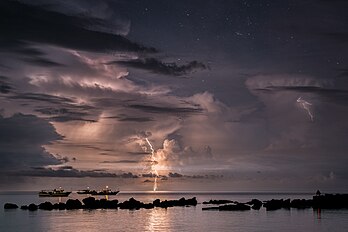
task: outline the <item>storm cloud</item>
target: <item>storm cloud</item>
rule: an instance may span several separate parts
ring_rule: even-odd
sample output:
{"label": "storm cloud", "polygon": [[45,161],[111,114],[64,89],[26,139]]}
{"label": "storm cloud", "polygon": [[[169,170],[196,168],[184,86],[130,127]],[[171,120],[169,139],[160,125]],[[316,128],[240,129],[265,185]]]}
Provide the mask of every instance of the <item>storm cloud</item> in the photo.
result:
{"label": "storm cloud", "polygon": [[143,59],[139,59],[123,61],[113,61],[108,63],[109,65],[114,64],[119,64],[124,66],[133,68],[146,70],[154,73],[167,75],[172,76],[181,76],[189,74],[194,71],[199,69],[203,70],[208,68],[206,65],[200,62],[196,61],[192,61],[187,64],[181,65],[179,65],[175,63],[165,63],[157,59],[153,58],[145,58]]}

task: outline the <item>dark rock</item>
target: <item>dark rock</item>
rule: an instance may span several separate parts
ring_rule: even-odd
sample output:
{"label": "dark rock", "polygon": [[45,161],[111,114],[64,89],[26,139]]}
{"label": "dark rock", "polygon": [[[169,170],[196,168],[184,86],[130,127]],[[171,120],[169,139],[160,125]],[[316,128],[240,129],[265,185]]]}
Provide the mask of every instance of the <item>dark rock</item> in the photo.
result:
{"label": "dark rock", "polygon": [[115,199],[115,200],[108,201],[108,208],[111,209],[117,209],[118,207],[118,200]]}
{"label": "dark rock", "polygon": [[321,209],[335,209],[348,208],[348,194],[327,194],[323,195],[313,196],[313,208],[316,209],[320,208]]}
{"label": "dark rock", "polygon": [[217,207],[210,207],[202,208],[202,210],[211,210],[228,211],[239,211],[250,210],[250,206],[247,205],[242,203],[238,203],[236,204],[228,204]]}
{"label": "dark rock", "polygon": [[239,211],[250,210],[250,206],[249,206],[245,204],[240,203],[236,204],[229,204],[221,206],[219,206],[219,211]]}
{"label": "dark rock", "polygon": [[53,206],[51,202],[47,202],[46,200],[46,202],[39,204],[38,208],[42,210],[52,210],[53,208]]}
{"label": "dark rock", "polygon": [[125,201],[121,203],[118,205],[120,209],[129,209],[133,210],[134,209],[139,210],[137,209],[143,208],[141,207],[145,204],[141,202],[134,199],[135,198],[131,198],[127,201]]}
{"label": "dark rock", "polygon": [[262,202],[260,200],[256,199],[252,199],[251,201],[246,203],[247,204],[252,205],[252,209],[257,210],[259,210],[262,206]]}
{"label": "dark rock", "polygon": [[4,209],[17,209],[18,207],[19,206],[13,203],[5,203],[4,205]]}
{"label": "dark rock", "polygon": [[209,200],[211,201],[206,202],[208,201],[204,201],[203,204],[222,204],[235,203],[234,201],[228,200]]}
{"label": "dark rock", "polygon": [[154,204],[150,203],[146,204],[143,204],[143,208],[148,209],[153,209],[154,208]]}
{"label": "dark rock", "polygon": [[38,208],[38,206],[32,203],[32,204],[29,205],[28,208],[29,211],[36,211]]}
{"label": "dark rock", "polygon": [[197,202],[196,197],[192,197],[194,198],[188,199],[186,200],[186,204],[184,205],[188,205],[195,206],[197,205]]}
{"label": "dark rock", "polygon": [[153,205],[156,207],[160,207],[160,203],[161,203],[160,199],[157,199],[153,201]]}
{"label": "dark rock", "polygon": [[53,209],[60,210],[65,210],[66,208],[66,207],[65,203],[57,203],[53,204]]}
{"label": "dark rock", "polygon": [[84,208],[89,209],[97,209],[99,205],[99,202],[97,201],[96,200],[94,197],[89,197],[85,198],[82,200],[84,204]]}
{"label": "dark rock", "polygon": [[313,201],[311,200],[299,199],[295,199],[291,201],[290,206],[292,208],[303,209],[307,208],[311,208],[313,204]]}
{"label": "dark rock", "polygon": [[28,206],[27,205],[23,205],[19,208],[23,210],[28,210]]}
{"label": "dark rock", "polygon": [[202,210],[219,210],[219,207],[205,207],[207,208],[202,208]]}
{"label": "dark rock", "polygon": [[277,210],[283,208],[290,209],[290,199],[285,200],[281,199],[277,200],[279,199],[273,199],[269,201],[266,201],[263,205],[266,209],[267,210]]}
{"label": "dark rock", "polygon": [[68,199],[65,205],[67,210],[76,209],[80,209],[82,208],[82,204],[78,199],[72,200],[74,199]]}

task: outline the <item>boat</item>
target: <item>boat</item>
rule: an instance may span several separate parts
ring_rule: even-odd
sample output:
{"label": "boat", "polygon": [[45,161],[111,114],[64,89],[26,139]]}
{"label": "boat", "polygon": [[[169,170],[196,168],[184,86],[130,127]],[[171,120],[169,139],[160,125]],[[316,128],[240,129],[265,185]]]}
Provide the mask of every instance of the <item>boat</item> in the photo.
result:
{"label": "boat", "polygon": [[95,195],[116,195],[120,192],[118,191],[113,191],[106,186],[106,188],[100,191],[96,191],[94,190],[90,191],[90,193],[88,194]]}
{"label": "boat", "polygon": [[39,193],[39,197],[65,197],[70,196],[68,195],[72,192],[63,191],[65,190],[61,188],[57,189],[49,190],[41,190]]}

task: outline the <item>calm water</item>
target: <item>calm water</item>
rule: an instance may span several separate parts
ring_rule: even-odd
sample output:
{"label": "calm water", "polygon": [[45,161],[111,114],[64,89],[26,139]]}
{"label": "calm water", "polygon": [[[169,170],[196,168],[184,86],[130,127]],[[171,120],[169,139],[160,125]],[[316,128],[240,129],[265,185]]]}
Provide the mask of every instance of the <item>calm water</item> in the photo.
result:
{"label": "calm water", "polygon": [[[40,210],[33,212],[19,210],[4,210],[2,205],[6,202],[12,202],[20,205],[32,203],[39,203],[48,200],[52,202],[58,202],[59,198],[39,198],[35,192],[18,192],[6,193],[2,192],[0,196],[1,209],[0,214],[0,232],[13,231],[60,231],[81,231],[85,232],[92,231],[261,231],[348,231],[348,210],[322,210],[320,215],[311,209],[301,210],[280,210],[268,212],[262,207],[260,211],[253,210],[241,212],[202,211],[202,203],[194,207],[176,207],[165,209],[157,208],[153,209],[127,210],[96,210],[44,211]],[[285,194],[263,193],[183,193],[165,192],[159,193],[134,192],[130,193],[122,193],[110,199],[126,200],[131,197],[144,202],[151,202],[158,197],[162,200],[177,199],[184,197],[188,198],[196,196],[199,203],[212,199],[227,199],[245,202],[255,198],[262,200],[286,198],[300,198],[311,199],[311,194]],[[86,197],[72,193],[68,198],[81,199]],[[60,199],[65,202],[67,198]]]}

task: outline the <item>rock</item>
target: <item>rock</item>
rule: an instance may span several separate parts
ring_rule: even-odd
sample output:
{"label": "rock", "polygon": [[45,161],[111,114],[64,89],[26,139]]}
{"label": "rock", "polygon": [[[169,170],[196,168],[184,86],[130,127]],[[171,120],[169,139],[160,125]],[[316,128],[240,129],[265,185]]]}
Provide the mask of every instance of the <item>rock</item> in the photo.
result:
{"label": "rock", "polygon": [[156,207],[160,207],[160,203],[161,203],[160,199],[157,199],[153,201],[153,205]]}
{"label": "rock", "polygon": [[234,201],[228,200],[209,200],[211,201],[206,202],[208,201],[204,201],[203,204],[223,204],[234,203]]}
{"label": "rock", "polygon": [[193,198],[186,200],[186,204],[184,205],[188,205],[195,206],[197,205],[197,202],[196,197],[193,197]]}
{"label": "rock", "polygon": [[303,209],[307,208],[311,208],[313,204],[313,201],[311,200],[299,199],[295,199],[291,201],[290,206],[292,208]]}
{"label": "rock", "polygon": [[117,209],[118,207],[118,200],[115,199],[115,200],[108,201],[108,208],[111,209]]}
{"label": "rock", "polygon": [[52,210],[53,208],[53,206],[51,202],[47,202],[46,200],[46,202],[39,204],[38,208],[42,210]]}
{"label": "rock", "polygon": [[229,204],[221,206],[219,206],[219,211],[239,211],[250,210],[250,206],[249,206],[245,204],[240,203],[233,205],[234,204]]}
{"label": "rock", "polygon": [[53,205],[53,209],[64,210],[66,209],[66,207],[65,203],[56,203]]}
{"label": "rock", "polygon": [[82,204],[78,199],[72,200],[74,199],[68,199],[65,205],[67,210],[76,209],[80,209],[82,208]]}
{"label": "rock", "polygon": [[246,203],[247,204],[252,205],[252,209],[257,210],[259,210],[262,206],[262,202],[260,200],[256,199],[252,199],[251,201]]}
{"label": "rock", "polygon": [[127,201],[125,201],[121,203],[118,205],[120,209],[135,209],[137,210],[141,208],[144,204],[142,202],[138,201],[133,198],[131,198]]}
{"label": "rock", "polygon": [[23,210],[28,210],[28,206],[27,205],[23,205],[19,208]]}
{"label": "rock", "polygon": [[32,204],[29,205],[28,208],[29,211],[36,211],[38,208],[38,206],[32,203]]}
{"label": "rock", "polygon": [[247,205],[242,203],[238,203],[236,204],[228,204],[216,207],[210,207],[202,208],[202,210],[211,210],[228,211],[239,211],[250,210],[250,206]]}
{"label": "rock", "polygon": [[143,204],[143,208],[148,209],[153,209],[154,208],[154,204],[150,203],[146,204]]}
{"label": "rock", "polygon": [[89,209],[97,209],[99,204],[94,197],[88,197],[86,198],[85,198],[82,200],[84,204],[84,208]]}
{"label": "rock", "polygon": [[202,208],[202,210],[219,210],[219,207],[205,207],[207,208]]}
{"label": "rock", "polygon": [[18,207],[19,206],[13,203],[5,203],[4,205],[4,209],[17,209]]}
{"label": "rock", "polygon": [[266,201],[263,205],[266,209],[267,210],[277,210],[283,208],[290,209],[290,199],[285,200],[281,199],[277,200],[279,199],[273,199],[269,201]]}
{"label": "rock", "polygon": [[327,194],[323,195],[313,196],[313,208],[316,209],[320,208],[321,209],[335,209],[348,208],[348,194]]}

